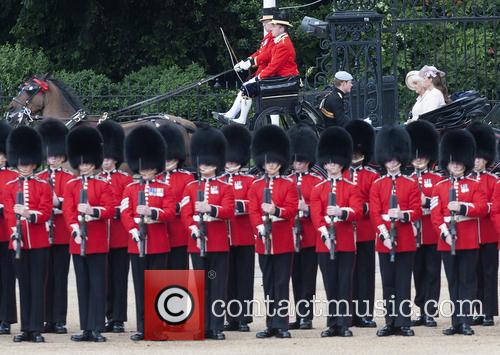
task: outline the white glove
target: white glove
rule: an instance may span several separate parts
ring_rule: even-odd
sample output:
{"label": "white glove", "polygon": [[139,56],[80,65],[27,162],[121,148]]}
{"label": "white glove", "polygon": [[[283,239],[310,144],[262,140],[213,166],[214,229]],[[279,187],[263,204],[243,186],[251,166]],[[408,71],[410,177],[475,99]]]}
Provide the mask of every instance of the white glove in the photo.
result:
{"label": "white glove", "polygon": [[387,239],[384,239],[383,244],[386,248],[391,249],[392,249],[392,244],[390,239],[389,238],[385,238]]}
{"label": "white glove", "polygon": [[321,238],[325,240],[324,242],[325,246],[328,248],[329,251],[331,248],[331,240],[330,240],[328,231],[326,227],[324,226],[323,226],[318,229],[321,234]]}
{"label": "white glove", "polygon": [[191,225],[193,226],[189,226],[189,228],[191,231],[191,237],[196,238],[198,240],[200,236],[200,232],[199,228],[195,225]]}
{"label": "white glove", "polygon": [[242,61],[238,62],[238,63],[234,65],[233,69],[237,72],[238,72],[242,71],[241,64],[244,62]]}
{"label": "white glove", "polygon": [[263,224],[257,226],[257,230],[260,238],[262,238],[265,234],[265,228]]}
{"label": "white glove", "polygon": [[73,224],[71,225],[72,229],[72,235],[76,244],[80,245],[82,241],[81,232],[78,224]]}
{"label": "white glove", "polygon": [[248,59],[244,61],[241,61],[239,64],[240,68],[244,70],[248,70],[251,66],[251,61]]}
{"label": "white glove", "polygon": [[131,235],[134,242],[139,243],[140,241],[140,235],[139,231],[135,228],[129,231],[129,232]]}
{"label": "white glove", "polygon": [[452,245],[452,236],[449,234],[447,234],[445,238],[445,242],[450,246]]}

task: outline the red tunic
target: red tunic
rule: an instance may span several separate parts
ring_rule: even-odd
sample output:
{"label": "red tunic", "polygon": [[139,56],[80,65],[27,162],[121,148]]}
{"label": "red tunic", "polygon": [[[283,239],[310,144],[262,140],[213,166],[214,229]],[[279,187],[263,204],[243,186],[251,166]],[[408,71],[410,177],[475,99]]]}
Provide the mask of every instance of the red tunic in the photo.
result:
{"label": "red tunic", "polygon": [[129,235],[128,240],[128,251],[132,254],[139,254],[137,242],[132,239],[132,231],[135,229],[138,233],[139,229],[138,223],[140,216],[135,212],[138,205],[138,199],[139,191],[145,191],[146,205],[152,209],[152,213],[149,218],[145,218],[146,230],[145,254],[156,254],[169,252],[171,247],[166,222],[172,221],[175,216],[175,202],[174,197],[168,185],[155,179],[142,185],[138,182],[132,182],[124,190],[120,209],[121,213],[123,226]]}
{"label": "red tunic", "polygon": [[5,218],[5,209],[4,194],[5,188],[7,183],[17,178],[18,174],[17,172],[9,168],[4,167],[0,169],[0,209],[2,209],[2,213],[0,215],[0,242],[8,242],[10,239],[11,231],[8,229]]}
{"label": "red tunic", "polygon": [[[264,79],[274,77],[285,77],[298,75],[297,65],[295,61],[296,56],[294,47],[287,33],[284,33],[274,39],[274,45],[271,50],[271,58],[269,63],[259,75],[259,79]],[[258,58],[255,64],[259,65]]]}
{"label": "red tunic", "polygon": [[[336,193],[336,204],[344,211],[344,215],[340,217],[335,217],[334,222],[336,234],[336,251],[348,252],[352,252],[356,251],[353,222],[359,219],[363,212],[363,202],[358,188],[351,182],[345,179],[341,178],[332,185],[332,179],[326,180],[316,185],[311,195],[311,215],[314,225],[317,230],[322,227],[328,228],[330,222],[330,218],[327,214],[328,201],[330,192]],[[316,242],[316,251],[323,253],[329,252],[328,248],[322,240],[321,236],[318,232]]]}
{"label": "red tunic", "polygon": [[[272,216],[271,250],[271,254],[277,254],[290,253],[294,252],[293,224],[298,208],[298,195],[296,187],[293,181],[287,177],[283,176],[277,176],[269,179],[269,186],[271,193],[271,200],[277,208],[275,216]],[[263,212],[261,206],[263,202],[263,192],[266,185],[266,179],[263,177],[254,181],[249,193],[249,210],[251,222],[255,235],[258,236],[257,227],[263,224]],[[256,252],[260,254],[265,254],[265,247],[262,238],[256,237]]]}
{"label": "red tunic", "polygon": [[[62,207],[64,200],[63,195],[67,182],[74,178],[74,174],[67,170],[62,168],[51,170],[51,178],[53,186],[53,191],[60,202],[60,206],[52,208],[55,216],[53,221],[54,229],[54,245],[65,245],[69,244],[70,236],[70,231],[67,226],[62,211]],[[47,170],[44,170],[36,175],[42,180],[48,182],[48,178],[49,174]]]}
{"label": "red tunic", "polygon": [[433,189],[436,184],[443,180],[442,175],[436,172],[424,170],[418,177],[415,172],[410,176],[418,182],[420,189],[422,193],[426,198],[426,202],[422,205],[421,232],[421,237],[422,245],[436,245],[438,241],[438,233],[437,235],[431,221],[430,210],[432,194]]}
{"label": "red tunic", "polygon": [[[300,189],[300,194],[307,205],[310,206],[311,193],[316,185],[323,181],[323,178],[316,174],[311,172],[307,172],[302,174],[292,174],[289,176],[296,185],[298,190]],[[299,211],[298,214],[299,214],[302,231],[300,247],[303,248],[307,248],[316,246],[317,238],[321,236],[318,230],[313,224],[309,207],[309,212],[304,214]],[[296,183],[300,180],[300,184]]]}
{"label": "red tunic", "polygon": [[[107,253],[109,249],[107,230],[107,220],[114,216],[116,203],[114,194],[110,185],[105,179],[97,176],[92,176],[87,178],[87,193],[89,205],[94,208],[96,213],[95,217],[87,216],[87,230],[88,234],[86,244],[86,253],[90,254]],[[78,217],[79,213],[77,209],[83,184],[82,177],[78,176],[67,183],[64,193],[63,213],[70,232],[75,227],[79,226]],[[80,254],[80,245],[75,242],[74,238],[70,238],[70,254]]]}
{"label": "red tunic", "polygon": [[360,194],[363,204],[363,211],[361,216],[355,223],[355,230],[354,230],[356,242],[363,242],[375,240],[376,235],[369,217],[369,192],[374,181],[379,178],[379,174],[375,170],[370,167],[361,165],[349,168],[344,171],[343,177],[348,179],[356,186]]}
{"label": "red tunic", "polygon": [[493,223],[495,227],[498,240],[498,249],[500,249],[500,181],[499,179],[495,185],[495,187],[492,200],[491,216]]}
{"label": "red tunic", "polygon": [[[108,220],[108,236],[109,246],[111,249],[120,248],[126,248],[128,245],[128,241],[129,237],[128,234],[120,220],[121,219],[120,212],[120,207],[118,204],[115,208],[114,214],[111,219]],[[118,203],[122,200],[123,192],[126,186],[133,181],[132,177],[120,170],[115,169],[109,172],[102,172],[98,175],[110,183],[114,196],[116,202]]]}
{"label": "red tunic", "polygon": [[258,76],[266,67],[269,63],[271,59],[271,55],[274,44],[274,38],[271,31],[266,34],[261,42],[259,49],[257,51],[250,55],[250,58],[253,58],[255,63],[258,62],[256,71],[253,76]]}
{"label": "red tunic", "polygon": [[[199,188],[199,181],[193,181],[186,186],[182,202],[181,215],[183,222],[186,227],[198,226],[198,215],[195,211],[195,203],[197,200],[197,192],[200,187],[203,190],[205,199],[212,207],[212,212],[205,214],[206,230],[207,237],[206,244],[206,252],[224,252],[229,250],[229,240],[227,230],[227,221],[233,217],[235,205],[233,189],[231,185],[217,178],[210,178],[208,179],[203,179]],[[196,240],[189,238],[188,245],[188,253],[201,253],[196,244]]]}
{"label": "red tunic", "polygon": [[[409,177],[402,175],[398,175],[395,179],[395,187],[399,210],[405,214],[405,218],[395,222],[397,234],[396,241],[396,252],[401,252],[416,251],[416,246],[415,233],[412,223],[421,218],[422,213],[421,204],[421,195],[416,181]],[[383,234],[385,238],[389,237],[390,226],[391,222],[388,216],[388,211],[390,207],[390,200],[393,178],[387,175],[385,175],[374,181],[371,189],[369,198],[370,210],[370,216],[372,223],[377,235]],[[384,246],[381,239],[377,237],[376,246],[377,252],[389,254],[390,250]]]}
{"label": "red tunic", "polygon": [[[479,249],[479,222],[478,218],[486,216],[487,212],[487,200],[483,190],[475,180],[464,177],[461,177],[455,184],[457,200],[465,206],[465,213],[462,217],[457,214],[456,232],[457,231],[456,250],[467,249]],[[436,185],[433,191],[431,206],[431,219],[434,227],[437,234],[441,236],[443,230],[449,229],[450,213],[448,209],[450,184],[451,185],[450,179],[445,179]],[[450,246],[440,238],[438,240],[438,251],[450,251]]]}
{"label": "red tunic", "polygon": [[480,244],[494,243],[498,243],[498,236],[495,229],[492,219],[490,215],[491,207],[493,200],[493,195],[496,184],[498,179],[497,179],[496,175],[484,171],[475,177],[472,173],[469,177],[474,178],[478,181],[480,187],[483,191],[486,197],[488,206],[487,211],[487,215],[479,219],[479,230]]}
{"label": "red tunic", "polygon": [[[7,229],[10,233],[9,236],[13,235],[16,224],[16,217],[13,209],[16,202],[16,192],[21,189],[24,194],[24,204],[29,210],[31,214],[30,218],[22,218],[22,239],[23,243],[22,250],[45,248],[49,247],[48,233],[45,224],[49,219],[53,206],[52,193],[48,184],[34,175],[26,179],[21,180],[21,186],[19,186],[19,177],[6,184],[3,194],[4,198],[5,207],[4,211],[7,224]],[[8,248],[13,249],[12,239]]]}
{"label": "red tunic", "polygon": [[170,172],[164,172],[158,175],[157,179],[163,182],[169,186],[169,191],[171,192],[176,204],[176,213],[175,218],[167,223],[167,227],[171,248],[187,246],[190,233],[189,229],[182,223],[180,212],[181,208],[180,204],[182,200],[185,187],[191,182],[194,181],[193,175],[188,171],[180,169],[175,169]]}

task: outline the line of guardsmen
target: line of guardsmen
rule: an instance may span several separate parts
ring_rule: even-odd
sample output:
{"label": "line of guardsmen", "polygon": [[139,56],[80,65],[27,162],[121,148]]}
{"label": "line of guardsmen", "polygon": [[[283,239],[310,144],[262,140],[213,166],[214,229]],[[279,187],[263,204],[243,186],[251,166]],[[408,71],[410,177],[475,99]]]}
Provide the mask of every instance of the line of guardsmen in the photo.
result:
{"label": "line of guardsmen", "polygon": [[[13,341],[44,342],[43,333],[66,334],[67,285],[71,253],[76,276],[81,334],[72,335],[72,341],[107,341],[101,332],[123,332],[127,314],[127,278],[130,261],[135,293],[137,332],[130,338],[136,341],[144,339],[144,270],[189,269],[189,257],[193,268],[206,271],[205,309],[205,337],[220,340],[225,338],[223,331],[249,331],[251,309],[238,316],[238,306],[224,319],[224,309],[211,310],[215,300],[247,302],[253,301],[255,251],[263,276],[264,294],[269,303],[265,329],[255,336],[290,338],[289,329],[312,329],[317,268],[321,271],[329,307],[327,327],[320,336],[352,336],[351,326],[374,328],[375,251],[379,256],[383,296],[388,314],[377,336],[414,335],[412,326],[436,327],[435,316],[440,295],[441,259],[448,282],[449,296],[456,307],[451,326],[442,333],[472,335],[471,324],[494,325],[493,317],[498,315],[498,231],[500,227],[500,189],[497,177],[488,171],[496,156],[496,138],[490,126],[480,123],[445,133],[441,139],[432,125],[422,120],[403,126],[384,126],[377,135],[369,124],[360,120],[351,121],[344,127],[329,127],[318,137],[307,124],[299,124],[286,132],[276,125],[263,126],[252,135],[243,125],[227,125],[221,130],[207,126],[197,129],[190,141],[190,155],[196,174],[183,169],[187,157],[183,133],[175,124],[137,126],[126,137],[120,124],[107,120],[95,128],[83,126],[68,131],[60,120],[46,118],[36,130],[25,126],[13,129],[0,121],[0,229],[0,334],[10,334],[10,325],[17,322],[15,276],[19,282],[22,332]],[[292,323],[278,308],[288,299],[290,278],[299,314]],[[420,309],[420,318],[409,319],[412,273],[415,281],[415,303]],[[460,301],[482,300],[482,315],[468,304],[460,315]],[[254,176],[243,173],[251,158],[259,172]],[[117,168],[125,161],[136,179]],[[62,167],[66,160],[76,174]],[[327,172],[320,175],[314,164]],[[408,175],[404,173],[407,166],[413,167]],[[375,160],[378,171],[369,165]]]}

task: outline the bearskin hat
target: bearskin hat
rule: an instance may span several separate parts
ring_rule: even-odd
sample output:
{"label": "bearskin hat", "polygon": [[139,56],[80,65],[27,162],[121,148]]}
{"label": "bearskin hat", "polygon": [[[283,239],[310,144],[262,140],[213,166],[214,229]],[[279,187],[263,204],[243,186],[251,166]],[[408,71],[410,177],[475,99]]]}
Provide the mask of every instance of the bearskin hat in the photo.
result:
{"label": "bearskin hat", "polygon": [[291,148],[291,160],[301,162],[309,162],[314,164],[316,155],[316,150],[318,142],[317,136],[315,132],[308,124],[304,123],[299,123],[291,128],[287,133],[290,140]]}
{"label": "bearskin hat", "polygon": [[103,154],[104,158],[112,159],[116,160],[116,167],[119,167],[122,163],[124,159],[124,143],[125,135],[124,131],[122,127],[119,123],[112,120],[106,120],[98,125],[97,128],[101,134],[103,138]]}
{"label": "bearskin hat", "polygon": [[357,153],[364,156],[363,164],[367,164],[371,162],[373,156],[375,140],[375,132],[373,128],[369,123],[362,120],[355,119],[357,120],[349,120],[347,124],[344,127],[348,132],[351,136],[353,143],[353,153]]}
{"label": "bearskin hat", "polygon": [[227,125],[222,128],[222,132],[227,140],[228,148],[226,151],[226,162],[233,162],[243,166],[247,165],[250,159],[250,155],[251,135],[249,131],[245,126],[236,124],[230,124],[232,125]]}
{"label": "bearskin hat", "polygon": [[485,159],[487,161],[487,165],[489,165],[495,161],[497,146],[496,137],[495,133],[490,125],[477,121],[467,127],[467,130],[474,136],[476,144],[476,157]]}
{"label": "bearskin hat", "polygon": [[160,133],[154,126],[142,125],[135,128],[129,133],[125,139],[125,160],[132,172],[136,174],[143,170],[156,169],[158,173],[164,170],[165,162],[167,154],[167,147],[165,141]]}
{"label": "bearskin hat", "polygon": [[410,161],[410,157],[411,139],[406,129],[398,125],[389,125],[383,127],[377,134],[375,142],[375,158],[377,163],[383,168],[386,162],[388,162],[394,159],[401,163],[401,166],[406,166]]}
{"label": "bearskin hat", "polygon": [[211,127],[205,127],[197,129],[191,138],[190,147],[191,158],[194,166],[198,169],[198,165],[204,164],[218,167],[217,168],[218,172],[224,171],[226,154],[227,142],[222,132],[218,129]]}
{"label": "bearskin hat", "polygon": [[66,157],[66,137],[68,133],[68,129],[61,120],[53,118],[45,118],[38,127],[38,133],[42,136],[43,152],[47,157],[52,156],[61,156]]}
{"label": "bearskin hat", "polygon": [[7,139],[7,157],[9,166],[16,168],[19,165],[28,165],[33,164],[37,167],[41,164],[43,159],[42,138],[36,130],[27,126],[21,126],[12,130]]}
{"label": "bearskin hat", "polygon": [[183,133],[177,124],[166,122],[157,128],[164,139],[168,147],[167,151],[166,160],[178,160],[178,167],[182,167],[186,159],[186,150],[185,141]]}
{"label": "bearskin hat", "polygon": [[7,138],[12,129],[10,125],[5,121],[4,120],[0,120],[0,153],[2,153],[6,155],[6,146]]}
{"label": "bearskin hat", "polygon": [[440,148],[440,167],[445,171],[450,162],[456,162],[464,164],[467,172],[474,167],[474,161],[476,154],[476,143],[472,134],[468,130],[462,129],[454,129],[446,132],[441,139]]}
{"label": "bearskin hat", "polygon": [[431,166],[437,161],[439,152],[439,134],[435,128],[430,122],[423,120],[417,120],[407,125],[406,129],[410,135],[411,143],[410,159],[413,160],[417,158],[428,158]]}
{"label": "bearskin hat", "polygon": [[330,127],[323,131],[319,140],[317,151],[317,158],[318,162],[322,168],[325,164],[332,163],[336,163],[342,166],[343,170],[347,168],[351,165],[353,150],[353,144],[352,139],[347,130],[341,127]]}
{"label": "bearskin hat", "polygon": [[93,164],[97,170],[101,167],[103,159],[103,140],[101,135],[97,129],[89,126],[80,126],[71,130],[67,136],[66,140],[67,148],[67,153],[70,165],[73,169],[77,170],[80,164]]}
{"label": "bearskin hat", "polygon": [[280,173],[283,174],[288,168],[290,161],[290,141],[284,130],[278,126],[274,125],[267,125],[259,128],[254,134],[251,150],[252,150],[252,155],[256,166],[263,170],[266,162],[278,162],[281,166]]}

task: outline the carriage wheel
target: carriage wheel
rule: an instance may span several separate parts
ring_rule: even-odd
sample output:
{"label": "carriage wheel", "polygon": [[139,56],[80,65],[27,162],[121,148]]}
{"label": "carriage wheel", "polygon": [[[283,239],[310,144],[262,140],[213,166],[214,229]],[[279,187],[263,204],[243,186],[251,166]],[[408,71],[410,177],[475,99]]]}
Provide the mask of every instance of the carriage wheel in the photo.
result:
{"label": "carriage wheel", "polygon": [[287,130],[294,125],[295,121],[294,117],[290,114],[286,108],[281,107],[277,106],[272,106],[274,107],[269,107],[262,111],[255,119],[253,123],[253,127],[251,129],[255,130],[263,126],[272,124],[271,116],[275,115],[279,117],[279,126],[286,130]]}

